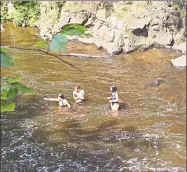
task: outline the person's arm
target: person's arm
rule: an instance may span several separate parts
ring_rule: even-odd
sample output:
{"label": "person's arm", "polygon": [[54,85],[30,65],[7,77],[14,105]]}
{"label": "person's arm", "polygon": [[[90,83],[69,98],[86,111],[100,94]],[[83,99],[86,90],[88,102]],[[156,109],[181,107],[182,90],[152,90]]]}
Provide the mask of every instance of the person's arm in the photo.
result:
{"label": "person's arm", "polygon": [[105,98],[107,99],[111,99],[111,95],[110,97]]}
{"label": "person's arm", "polygon": [[64,103],[69,107],[67,108],[71,108],[71,106],[65,98]]}
{"label": "person's arm", "polygon": [[78,98],[82,100],[84,100],[84,90],[81,90],[81,93],[79,97]]}

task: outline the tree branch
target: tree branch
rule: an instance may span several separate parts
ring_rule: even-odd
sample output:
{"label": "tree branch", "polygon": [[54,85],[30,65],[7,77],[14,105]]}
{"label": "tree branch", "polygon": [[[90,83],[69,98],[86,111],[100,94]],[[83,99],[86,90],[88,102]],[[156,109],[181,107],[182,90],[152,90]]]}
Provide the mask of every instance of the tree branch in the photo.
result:
{"label": "tree branch", "polygon": [[35,51],[38,51],[46,54],[57,58],[64,62],[66,64],[72,67],[81,72],[83,72],[83,71],[79,69],[75,66],[72,64],[68,62],[63,59],[61,59],[65,56],[81,57],[86,58],[102,58],[111,57],[111,55],[99,56],[95,55],[83,54],[72,53],[57,55],[41,49],[35,48],[24,48],[20,47],[8,46],[2,46],[2,47],[15,49]]}
{"label": "tree branch", "polygon": [[77,67],[70,63],[61,58],[57,55],[52,54],[44,50],[35,48],[24,48],[20,47],[6,46],[2,46],[2,47],[14,49],[23,50],[36,51],[41,52],[46,54],[57,58],[64,62],[66,64],[77,70],[81,72],[83,72],[83,71],[77,68]]}

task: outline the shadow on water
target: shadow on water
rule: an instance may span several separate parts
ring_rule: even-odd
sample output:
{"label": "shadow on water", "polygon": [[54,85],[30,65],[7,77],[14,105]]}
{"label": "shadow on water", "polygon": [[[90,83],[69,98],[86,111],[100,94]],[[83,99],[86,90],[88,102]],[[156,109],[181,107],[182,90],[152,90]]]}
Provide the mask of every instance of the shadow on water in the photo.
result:
{"label": "shadow on water", "polygon": [[130,107],[130,103],[126,102],[119,103],[120,107],[119,105],[119,110],[121,111],[128,110]]}
{"label": "shadow on water", "polygon": [[[33,135],[38,141],[53,145],[53,144],[68,143],[81,143],[87,145],[87,143],[92,144],[93,146],[97,144],[96,148],[102,148],[102,146],[98,144],[100,143],[105,144],[116,144],[120,141],[124,147],[125,148],[131,150],[131,151],[138,147],[147,149],[148,148],[155,148],[154,142],[155,136],[155,135],[151,136],[153,135],[146,134],[139,132],[137,128],[133,126],[129,126],[121,128],[119,119],[113,119],[106,121],[103,122],[95,128],[90,128],[86,129],[81,127],[81,122],[80,124],[78,120],[73,119],[68,121],[63,122],[59,122],[56,130],[52,130],[48,131],[40,129],[35,131]],[[58,132],[59,140],[54,140],[50,141],[49,139],[50,135],[57,134]],[[161,147],[160,143],[158,147]],[[157,139],[156,137],[157,141],[158,143],[158,137]]]}

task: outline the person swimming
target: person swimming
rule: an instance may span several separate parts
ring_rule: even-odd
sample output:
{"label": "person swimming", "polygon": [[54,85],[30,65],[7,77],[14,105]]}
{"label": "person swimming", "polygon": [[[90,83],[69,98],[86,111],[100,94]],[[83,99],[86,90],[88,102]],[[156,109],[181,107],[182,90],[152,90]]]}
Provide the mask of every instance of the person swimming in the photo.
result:
{"label": "person swimming", "polygon": [[119,109],[119,97],[118,93],[117,88],[115,85],[111,85],[113,86],[110,86],[110,88],[112,95],[109,97],[106,98],[110,100],[108,101],[111,103],[111,107],[112,111],[118,111]]}
{"label": "person swimming", "polygon": [[84,98],[84,90],[81,89],[80,86],[75,87],[75,90],[73,92],[73,97],[76,103],[80,103],[83,102]]}
{"label": "person swimming", "polygon": [[58,96],[59,106],[62,107],[66,107],[71,108],[71,106],[65,98],[66,97],[62,94],[59,94]]}

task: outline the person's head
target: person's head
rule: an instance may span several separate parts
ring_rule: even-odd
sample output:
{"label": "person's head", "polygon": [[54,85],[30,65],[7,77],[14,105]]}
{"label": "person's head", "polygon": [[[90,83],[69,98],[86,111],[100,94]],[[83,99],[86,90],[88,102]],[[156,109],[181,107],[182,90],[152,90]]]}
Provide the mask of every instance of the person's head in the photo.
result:
{"label": "person's head", "polygon": [[65,96],[63,94],[59,94],[58,98],[59,96],[61,99],[65,99]]}
{"label": "person's head", "polygon": [[111,93],[112,92],[116,92],[117,91],[117,87],[114,85],[110,86]]}
{"label": "person's head", "polygon": [[80,86],[76,86],[78,87],[75,87],[76,92],[80,92]]}

